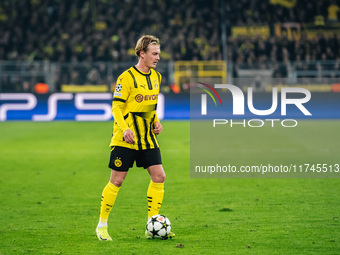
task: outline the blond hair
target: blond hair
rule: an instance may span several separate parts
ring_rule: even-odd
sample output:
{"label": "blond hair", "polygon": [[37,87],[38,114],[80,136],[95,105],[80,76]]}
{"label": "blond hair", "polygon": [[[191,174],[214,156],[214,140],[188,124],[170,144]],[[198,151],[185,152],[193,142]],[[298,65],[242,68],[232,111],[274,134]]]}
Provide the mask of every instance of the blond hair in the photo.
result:
{"label": "blond hair", "polygon": [[151,44],[154,44],[160,46],[159,39],[157,37],[150,35],[143,35],[137,42],[136,44],[135,51],[136,56],[140,57],[140,52],[142,51],[146,52],[148,50],[148,46]]}

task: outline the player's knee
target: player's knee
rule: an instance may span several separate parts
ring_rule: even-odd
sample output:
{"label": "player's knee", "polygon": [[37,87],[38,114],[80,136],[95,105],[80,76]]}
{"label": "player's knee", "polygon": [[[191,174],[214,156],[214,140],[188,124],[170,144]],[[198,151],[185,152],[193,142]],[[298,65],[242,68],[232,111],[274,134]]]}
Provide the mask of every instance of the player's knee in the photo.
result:
{"label": "player's knee", "polygon": [[164,170],[163,172],[156,174],[158,175],[153,176],[153,182],[158,183],[164,183],[165,181],[166,176]]}
{"label": "player's knee", "polygon": [[124,181],[124,178],[119,177],[115,178],[115,179],[111,181],[115,186],[120,187],[121,187]]}

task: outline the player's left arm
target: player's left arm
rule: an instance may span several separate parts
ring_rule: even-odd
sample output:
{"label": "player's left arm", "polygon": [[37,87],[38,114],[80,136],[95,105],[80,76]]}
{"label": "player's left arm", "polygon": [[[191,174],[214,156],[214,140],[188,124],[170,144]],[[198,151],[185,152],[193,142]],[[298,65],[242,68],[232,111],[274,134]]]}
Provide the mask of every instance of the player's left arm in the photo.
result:
{"label": "player's left arm", "polygon": [[[163,128],[157,116],[157,112],[155,115],[154,122],[154,127],[153,132],[157,135],[158,135],[162,132]],[[156,71],[156,72],[158,79],[159,85],[160,87],[161,83],[162,77],[160,73]]]}
{"label": "player's left arm", "polygon": [[157,114],[155,114],[154,125],[154,127],[153,132],[157,135],[158,135],[162,132],[163,128],[157,116]]}

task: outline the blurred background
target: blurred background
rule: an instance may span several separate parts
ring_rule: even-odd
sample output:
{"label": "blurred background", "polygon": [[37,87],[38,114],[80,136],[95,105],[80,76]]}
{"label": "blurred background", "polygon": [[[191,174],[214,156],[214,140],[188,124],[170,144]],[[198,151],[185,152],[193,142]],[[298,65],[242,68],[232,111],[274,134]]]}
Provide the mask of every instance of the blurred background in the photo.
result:
{"label": "blurred background", "polygon": [[[110,93],[114,87],[118,75],[138,61],[133,51],[137,40],[142,34],[153,34],[161,40],[161,60],[156,68],[163,76],[161,91],[165,99],[165,118],[177,118],[167,103],[174,102],[185,104],[185,95],[189,91],[191,79],[202,79],[211,83],[226,83],[235,84],[236,78],[240,86],[251,86],[257,91],[270,92],[273,86],[291,86],[306,87],[313,93],[335,93],[340,91],[340,0],[213,0],[209,1],[197,0],[148,0],[144,1],[76,0],[72,1],[56,0],[1,0],[0,8],[0,93],[28,93],[49,95],[56,92],[78,93],[79,92]],[[244,77],[246,84],[240,82]]]}

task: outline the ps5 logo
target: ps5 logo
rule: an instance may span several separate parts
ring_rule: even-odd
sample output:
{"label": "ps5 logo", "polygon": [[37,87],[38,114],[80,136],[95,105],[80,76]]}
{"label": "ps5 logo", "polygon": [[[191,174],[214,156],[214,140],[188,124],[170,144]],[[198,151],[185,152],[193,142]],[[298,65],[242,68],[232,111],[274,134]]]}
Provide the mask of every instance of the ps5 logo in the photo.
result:
{"label": "ps5 logo", "polygon": [[[57,116],[58,110],[58,104],[62,101],[68,100],[73,100],[74,106],[77,110],[100,110],[104,112],[101,114],[74,114],[74,119],[78,121],[103,121],[111,119],[111,106],[105,102],[97,103],[90,103],[87,101],[95,100],[99,101],[112,99],[112,93],[80,93],[76,94],[68,93],[54,93],[49,96],[47,104],[47,114],[32,114],[31,120],[36,121],[50,121],[54,120]],[[7,113],[10,111],[19,111],[19,113],[23,111],[33,110],[37,108],[38,100],[36,96],[32,94],[28,93],[0,93],[0,102],[5,101],[7,102],[0,105],[0,121],[7,121]],[[20,101],[19,103],[16,101]]]}
{"label": "ps5 logo", "polygon": [[[54,93],[49,95],[39,96],[29,93],[0,93],[0,121],[15,120],[25,119],[23,120],[43,121],[64,120],[87,121],[106,121],[112,119],[112,108],[111,103],[112,97],[112,93],[78,93],[74,94],[70,93]],[[164,118],[164,94],[158,94],[157,116],[160,120]],[[154,98],[149,96],[148,101]]]}

